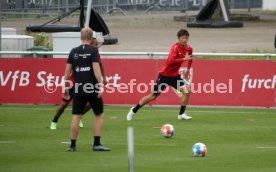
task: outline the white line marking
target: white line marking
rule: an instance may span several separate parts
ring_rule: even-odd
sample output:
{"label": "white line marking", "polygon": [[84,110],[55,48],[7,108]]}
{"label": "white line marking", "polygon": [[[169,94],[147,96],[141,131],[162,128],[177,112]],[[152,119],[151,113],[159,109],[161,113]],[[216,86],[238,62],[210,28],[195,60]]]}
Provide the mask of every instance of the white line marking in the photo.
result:
{"label": "white line marking", "polygon": [[70,144],[72,142],[60,142],[63,144]]}
{"label": "white line marking", "polygon": [[258,149],[276,149],[276,147],[255,147]]}
{"label": "white line marking", "polygon": [[[161,146],[170,147],[174,147],[177,145],[173,144],[169,143],[170,144],[139,144],[135,143],[135,146]],[[128,144],[120,143],[113,143],[110,145],[115,145],[124,146]],[[165,140],[169,140],[171,138],[164,138]]]}
{"label": "white line marking", "polygon": [[[172,147],[177,146],[174,144],[136,144],[135,142],[135,145],[140,146],[164,146],[169,147],[167,146]],[[123,146],[128,145],[125,143],[112,143],[112,145],[116,145]],[[71,142],[69,142],[68,142],[65,141],[60,143],[64,144],[71,144]],[[163,139],[167,140],[167,138],[165,138]]]}
{"label": "white line marking", "polygon": [[115,116],[114,117],[110,117],[110,119],[116,120],[117,119],[121,119],[119,117]]}
{"label": "white line marking", "polygon": [[16,143],[16,141],[0,141],[0,144],[5,144]]}
{"label": "white line marking", "polygon": [[[248,109],[248,111],[235,111],[237,110],[229,111],[225,111],[219,110],[221,111],[215,110],[214,111],[208,110],[190,110],[187,112],[192,113],[204,113],[227,114],[234,114],[232,113],[239,114],[257,114],[261,113],[274,114],[274,111],[270,111],[266,112],[262,111],[263,112],[257,111],[254,109]],[[30,107],[22,108],[15,108],[3,107],[5,108],[0,108],[2,110],[37,110],[44,110],[51,111],[56,109],[56,107],[50,108],[34,108]],[[154,109],[154,111],[161,112],[178,112],[178,110],[170,110],[158,109]],[[120,110],[116,109],[116,112],[128,112],[129,109],[123,110],[122,109]],[[143,109],[143,111],[152,111],[152,109]],[[105,111],[115,111],[112,109],[105,109]],[[71,111],[71,109],[69,108],[68,108],[64,110]]]}

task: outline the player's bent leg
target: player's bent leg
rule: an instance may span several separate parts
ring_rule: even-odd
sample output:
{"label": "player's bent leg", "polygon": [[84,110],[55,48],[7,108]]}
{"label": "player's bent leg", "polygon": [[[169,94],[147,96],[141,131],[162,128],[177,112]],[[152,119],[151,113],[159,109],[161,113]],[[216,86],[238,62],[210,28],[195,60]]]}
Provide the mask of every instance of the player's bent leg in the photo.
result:
{"label": "player's bent leg", "polygon": [[139,102],[140,105],[143,106],[156,99],[159,95],[159,94],[152,93],[142,98]]}
{"label": "player's bent leg", "polygon": [[192,117],[187,115],[185,112],[186,106],[188,105],[189,101],[190,94],[191,90],[189,86],[188,85],[184,85],[180,88],[180,92],[181,91],[183,95],[181,99],[181,105],[180,112],[178,116],[178,119],[181,120],[188,120],[192,119]]}
{"label": "player's bent leg", "polygon": [[184,85],[180,87],[180,91],[181,91],[183,95],[188,94],[190,94],[191,90],[190,86],[186,85]]}
{"label": "player's bent leg", "polygon": [[58,107],[56,113],[50,125],[50,129],[52,130],[56,130],[57,128],[58,120],[63,113],[65,109],[68,105],[71,99],[69,100],[64,100],[64,98],[62,102]]}
{"label": "player's bent leg", "polygon": [[136,106],[131,108],[127,115],[127,121],[131,121],[132,120],[134,116],[140,108],[152,101],[156,99],[159,95],[159,94],[152,93],[148,95],[143,97]]}
{"label": "player's bent leg", "polygon": [[183,95],[181,99],[181,105],[183,106],[187,106],[189,102],[190,94],[191,90],[189,86],[185,85],[183,85],[180,89],[180,90]]}

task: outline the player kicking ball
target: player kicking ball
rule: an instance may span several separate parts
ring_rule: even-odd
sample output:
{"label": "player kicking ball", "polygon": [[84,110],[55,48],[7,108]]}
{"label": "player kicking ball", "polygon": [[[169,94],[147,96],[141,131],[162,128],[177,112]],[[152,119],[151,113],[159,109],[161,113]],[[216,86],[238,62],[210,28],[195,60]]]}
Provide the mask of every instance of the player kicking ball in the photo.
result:
{"label": "player kicking ball", "polygon": [[131,121],[140,108],[152,101],[156,99],[161,93],[161,92],[165,90],[168,85],[181,92],[183,95],[181,99],[181,104],[180,111],[178,117],[179,120],[189,120],[193,118],[185,113],[187,103],[188,105],[190,94],[190,87],[187,81],[184,80],[180,77],[179,70],[183,62],[186,61],[188,62],[188,70],[184,74],[184,78],[187,80],[190,76],[190,70],[192,63],[192,55],[193,49],[188,43],[189,38],[189,34],[187,30],[182,29],[177,32],[178,42],[173,44],[170,50],[167,61],[163,67],[160,71],[156,82],[154,85],[153,92],[146,96],[142,98],[136,106],[131,108],[127,116],[127,121]]}

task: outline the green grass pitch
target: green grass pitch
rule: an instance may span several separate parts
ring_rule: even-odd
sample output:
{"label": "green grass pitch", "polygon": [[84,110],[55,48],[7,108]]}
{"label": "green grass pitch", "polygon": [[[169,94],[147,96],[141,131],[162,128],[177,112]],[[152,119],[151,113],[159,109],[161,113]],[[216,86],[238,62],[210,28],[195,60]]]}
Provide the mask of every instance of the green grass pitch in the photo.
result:
{"label": "green grass pitch", "polygon": [[[105,106],[105,120],[102,143],[111,148],[112,152],[92,152],[92,124],[94,117],[90,111],[82,118],[85,126],[80,132],[77,143],[77,152],[66,152],[70,138],[71,106],[67,109],[59,121],[58,130],[53,131],[48,128],[57,106],[11,105],[0,105],[0,172],[7,172],[89,172],[128,172],[127,145],[127,126],[134,126],[134,172],[181,172],[185,171],[200,172],[204,171],[211,172],[238,172],[242,171],[259,172],[276,172],[276,109],[201,108],[191,107],[187,109],[187,113],[194,117],[191,121],[177,121],[178,108],[170,107],[147,107],[140,110],[133,121],[127,122],[125,117],[130,107]],[[208,149],[207,156],[203,158],[193,157],[191,148],[195,142],[202,142],[206,144]],[[175,135],[169,139],[162,137],[160,133],[160,127],[166,123],[174,125]]]}

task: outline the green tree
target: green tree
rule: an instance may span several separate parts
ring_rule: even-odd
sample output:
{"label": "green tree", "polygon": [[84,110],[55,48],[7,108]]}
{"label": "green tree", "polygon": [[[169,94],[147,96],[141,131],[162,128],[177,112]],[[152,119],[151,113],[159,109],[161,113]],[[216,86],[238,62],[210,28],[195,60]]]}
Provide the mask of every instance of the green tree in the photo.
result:
{"label": "green tree", "polygon": [[35,39],[34,44],[34,46],[42,46],[48,48],[52,48],[52,44],[50,43],[49,38],[46,34],[42,32],[43,33],[34,34]]}

